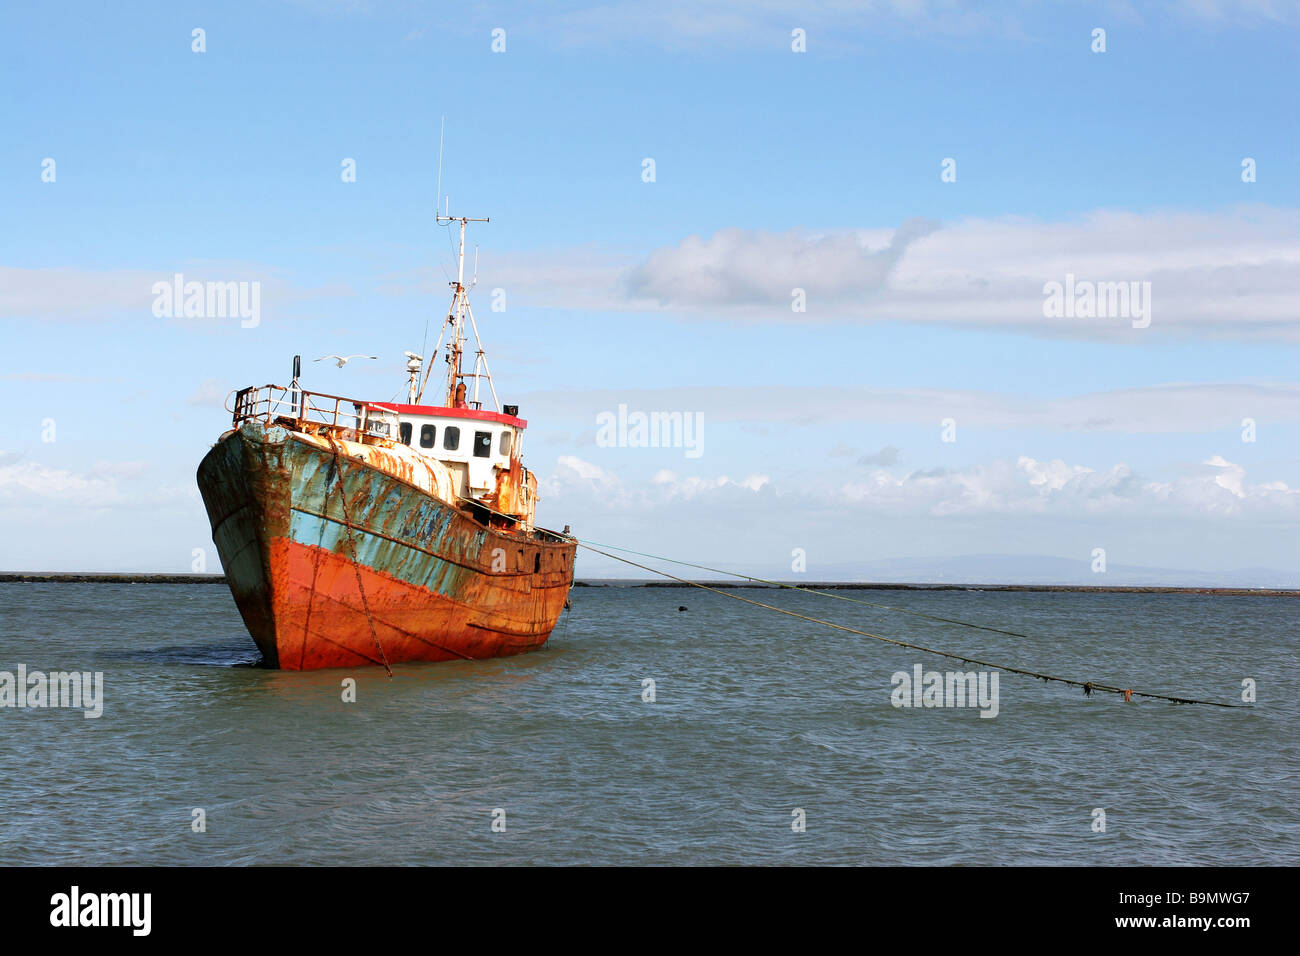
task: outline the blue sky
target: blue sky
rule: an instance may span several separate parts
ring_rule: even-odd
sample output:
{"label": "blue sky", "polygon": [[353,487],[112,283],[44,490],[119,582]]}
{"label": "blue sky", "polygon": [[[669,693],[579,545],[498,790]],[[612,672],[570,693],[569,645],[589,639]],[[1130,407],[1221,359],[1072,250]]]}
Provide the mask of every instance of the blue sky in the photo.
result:
{"label": "blue sky", "polygon": [[[9,413],[0,427],[0,568],[189,570],[196,547],[216,561],[192,472],[227,420],[220,401],[231,388],[285,379],[293,353],[304,355],[309,389],[387,400],[401,387],[401,353],[440,320],[453,263],[446,231],[433,224],[441,118],[447,117],[443,186],[455,213],[493,218],[470,232],[481,253],[476,308],[501,395],[531,420],[526,461],[544,483],[540,519],[594,539],[788,577],[792,549],[807,551],[810,576],[853,576],[863,562],[992,554],[1053,556],[1087,563],[1095,546],[1116,566],[1177,568],[1208,575],[1261,566],[1300,577],[1300,388],[1300,207],[1295,89],[1300,17],[1296,3],[968,4],[915,1],[892,3],[479,4],[463,9],[420,3],[9,4],[0,15],[4,137],[0,141],[0,390]],[[1124,317],[1047,319],[1042,286],[1069,273],[1090,281],[1151,281],[1152,325],[1137,329]],[[179,271],[192,280],[261,282],[261,320],[154,317],[151,286]],[[618,406],[703,415],[705,452],[597,446],[595,416]],[[340,369],[310,359],[333,352],[381,356]],[[956,419],[957,441],[940,441],[940,420]],[[791,311],[792,288],[806,289],[807,312]],[[489,311],[492,289],[505,289],[506,311]],[[793,29],[806,31],[807,52],[791,51]],[[956,182],[941,181],[943,159],[956,160]],[[1256,421],[1256,441],[1242,441],[1242,419]],[[1093,29],[1106,30],[1106,52],[1093,52]],[[342,181],[343,160],[356,160],[356,182]],[[1256,181],[1242,182],[1244,158],[1256,161]],[[492,30],[505,30],[505,52],[492,52]],[[193,29],[205,30],[205,52],[192,51]],[[594,559],[579,574],[614,573]]]}

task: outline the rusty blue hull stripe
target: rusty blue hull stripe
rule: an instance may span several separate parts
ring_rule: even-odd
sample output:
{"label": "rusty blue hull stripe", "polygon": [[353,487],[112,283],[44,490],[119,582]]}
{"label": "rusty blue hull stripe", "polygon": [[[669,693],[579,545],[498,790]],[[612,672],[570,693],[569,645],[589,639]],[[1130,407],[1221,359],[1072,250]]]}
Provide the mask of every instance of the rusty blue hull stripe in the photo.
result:
{"label": "rusty blue hull stripe", "polygon": [[[367,567],[414,585],[454,598],[460,591],[465,577],[477,572],[412,547],[406,546],[353,525],[352,539],[355,543],[357,561]],[[334,518],[326,519],[294,509],[290,523],[290,538],[299,544],[322,547],[351,559],[352,551],[344,525]],[[423,546],[431,550],[434,545],[430,543]]]}
{"label": "rusty blue hull stripe", "polygon": [[[344,484],[358,563],[382,573],[450,597],[456,597],[467,577],[480,573],[463,565],[480,566],[478,557],[487,537],[486,530],[466,535],[452,532],[455,510],[389,476],[344,459]],[[285,451],[291,474],[291,497],[290,538],[300,544],[322,547],[351,558],[351,548],[342,519],[338,482],[332,453],[298,442],[291,442]],[[419,548],[403,545],[401,541],[419,542]],[[317,517],[321,512],[329,516],[329,521]],[[365,530],[373,526],[380,534]]]}

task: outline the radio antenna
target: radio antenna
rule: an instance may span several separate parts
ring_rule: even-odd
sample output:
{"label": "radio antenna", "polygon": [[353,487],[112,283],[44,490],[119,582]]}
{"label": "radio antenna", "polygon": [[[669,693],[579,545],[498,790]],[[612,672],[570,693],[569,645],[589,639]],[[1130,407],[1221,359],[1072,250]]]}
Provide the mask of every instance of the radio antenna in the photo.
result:
{"label": "radio antenna", "polygon": [[442,198],[441,189],[441,182],[443,159],[443,149],[445,133],[445,113],[441,119],[440,136],[439,162],[438,173],[438,190],[435,199],[435,212],[439,204],[438,200]]}
{"label": "radio antenna", "polygon": [[[480,407],[478,400],[479,380],[486,377],[499,412],[500,407],[467,295],[470,288],[478,283],[478,247],[474,251],[474,273],[470,285],[465,285],[465,235],[468,222],[489,222],[489,218],[450,217],[449,198],[442,195],[441,184],[445,122],[444,114],[440,134],[438,189],[440,203],[435,203],[435,221],[437,225],[459,223],[459,245],[457,251],[457,279],[449,284],[453,291],[453,297],[434,352],[435,357],[446,333],[451,332],[445,357],[448,368],[445,407]],[[432,370],[433,360],[433,356],[424,367],[423,381],[417,385],[418,367],[412,371],[410,390],[412,404],[420,404]],[[464,372],[463,361],[466,345],[466,318],[475,337],[477,347],[475,371],[471,373]],[[474,396],[471,401],[465,398],[465,378],[475,378]],[[421,361],[418,356],[408,355],[411,360],[408,367]]]}

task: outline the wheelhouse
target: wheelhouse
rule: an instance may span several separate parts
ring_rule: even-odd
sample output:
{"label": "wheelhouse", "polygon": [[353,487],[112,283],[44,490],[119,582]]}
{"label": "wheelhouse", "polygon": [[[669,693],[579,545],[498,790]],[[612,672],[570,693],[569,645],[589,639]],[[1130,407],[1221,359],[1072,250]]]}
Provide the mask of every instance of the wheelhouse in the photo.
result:
{"label": "wheelhouse", "polygon": [[521,459],[523,435],[528,422],[514,415],[476,409],[380,402],[373,406],[396,414],[396,432],[391,437],[419,453],[439,460],[464,476],[465,494],[479,494],[495,486],[496,470],[510,470],[512,459]]}

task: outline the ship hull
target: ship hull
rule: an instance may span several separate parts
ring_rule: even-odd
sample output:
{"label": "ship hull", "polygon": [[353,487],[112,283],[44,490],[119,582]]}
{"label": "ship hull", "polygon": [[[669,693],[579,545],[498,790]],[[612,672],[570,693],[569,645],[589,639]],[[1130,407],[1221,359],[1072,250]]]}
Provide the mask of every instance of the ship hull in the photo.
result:
{"label": "ship hull", "polygon": [[218,441],[199,466],[198,480],[228,583],[245,623],[267,666],[297,670],[498,657],[526,652],[546,643],[572,588],[575,542],[562,536],[492,528],[395,475],[305,439],[279,425],[247,422]]}

